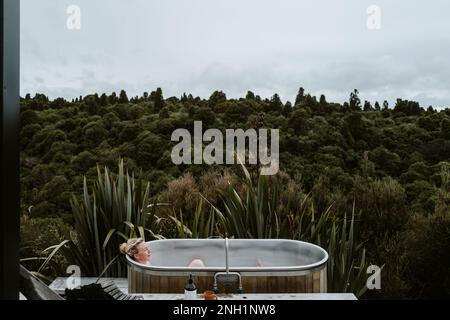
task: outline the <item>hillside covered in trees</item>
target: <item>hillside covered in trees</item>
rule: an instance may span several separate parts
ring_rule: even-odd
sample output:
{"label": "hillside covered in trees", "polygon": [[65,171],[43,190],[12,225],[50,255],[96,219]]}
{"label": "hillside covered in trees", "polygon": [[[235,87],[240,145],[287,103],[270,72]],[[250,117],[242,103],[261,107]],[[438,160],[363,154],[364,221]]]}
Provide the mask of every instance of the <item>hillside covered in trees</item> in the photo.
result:
{"label": "hillside covered in trees", "polygon": [[173,165],[170,156],[172,148],[171,133],[178,128],[193,130],[193,121],[202,121],[204,130],[208,128],[269,128],[280,129],[280,179],[284,182],[279,211],[294,215],[305,194],[310,194],[315,213],[325,212],[331,204],[333,215],[342,216],[356,209],[359,239],[364,243],[368,262],[383,266],[381,291],[366,293],[369,298],[439,298],[450,297],[450,109],[437,111],[431,107],[423,108],[416,102],[398,99],[395,105],[389,106],[386,101],[374,103],[360,101],[357,90],[350,94],[349,101],[343,104],[329,103],[323,95],[318,99],[300,88],[295,101],[283,103],[277,93],[269,99],[263,99],[251,92],[241,99],[228,99],[224,93],[216,91],[207,100],[185,94],[180,97],[164,98],[160,88],[139,97],[128,97],[124,90],[117,94],[95,94],[68,101],[61,98],[51,101],[43,94],[21,99],[21,158],[22,257],[39,255],[41,250],[60,241],[64,230],[70,231],[73,221],[70,197],[83,197],[83,176],[89,181],[97,180],[97,166],[115,169],[119,159],[123,158],[126,169],[140,179],[150,182],[151,197],[171,204],[175,212],[182,212],[188,220],[193,215],[201,193],[214,203],[226,182],[223,177],[238,174],[239,166]]}

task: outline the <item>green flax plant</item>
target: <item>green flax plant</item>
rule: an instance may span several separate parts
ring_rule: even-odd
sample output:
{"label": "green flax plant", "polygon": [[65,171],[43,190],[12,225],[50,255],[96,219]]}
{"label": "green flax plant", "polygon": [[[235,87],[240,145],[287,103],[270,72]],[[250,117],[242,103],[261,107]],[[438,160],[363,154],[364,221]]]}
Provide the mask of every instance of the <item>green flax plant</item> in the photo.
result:
{"label": "green flax plant", "polygon": [[130,238],[138,237],[158,239],[163,237],[158,234],[161,220],[155,213],[155,205],[150,204],[149,191],[149,183],[145,184],[142,180],[135,178],[124,172],[123,160],[120,160],[117,177],[113,177],[106,166],[103,174],[98,166],[98,178],[90,189],[84,177],[83,197],[80,202],[74,195],[70,201],[75,223],[75,235],[70,235],[64,243],[64,251],[69,261],[80,266],[83,276],[101,276],[118,277],[126,275],[125,261],[119,254],[119,244]]}
{"label": "green flax plant", "polygon": [[231,235],[237,238],[254,238],[258,239],[269,238],[279,238],[284,228],[280,223],[280,219],[276,212],[276,208],[278,201],[279,192],[277,184],[273,182],[271,177],[260,175],[255,186],[247,169],[242,165],[245,177],[243,181],[245,194],[242,198],[235,188],[230,184],[224,194],[221,195],[224,211],[223,213],[216,207],[211,204],[219,219],[223,224],[226,235]]}
{"label": "green flax plant", "polygon": [[366,272],[368,267],[365,250],[363,243],[356,241],[355,230],[355,214],[353,205],[352,215],[350,221],[348,221],[346,214],[341,222],[333,218],[331,229],[327,234],[327,240],[324,244],[329,254],[329,258],[327,267],[328,275],[328,292],[345,293],[350,292],[355,294],[358,298],[366,292],[367,288],[366,284],[367,278]]}
{"label": "green flax plant", "polygon": [[346,216],[339,220],[332,212],[333,205],[329,206],[324,212],[316,213],[313,202],[307,200],[311,195],[307,195],[299,205],[298,212],[281,217],[276,211],[279,199],[280,191],[276,177],[271,177],[260,175],[255,186],[248,171],[242,166],[244,173],[244,196],[239,195],[238,191],[231,184],[222,196],[224,210],[222,211],[210,204],[217,214],[218,221],[222,224],[227,236],[238,238],[253,238],[258,239],[275,238],[283,238],[307,241],[317,244],[328,250],[329,258],[327,267],[328,271],[328,284],[329,292],[352,292],[359,297],[366,291],[366,270],[368,265],[365,258],[365,251],[362,244],[356,240],[355,229],[355,218],[354,205],[351,220],[349,222]]}
{"label": "green flax plant", "polygon": [[218,229],[218,224],[223,221],[222,216],[218,215],[215,210],[211,207],[208,209],[205,208],[205,200],[201,197],[197,204],[192,223],[189,225],[184,221],[182,212],[181,211],[178,217],[175,213],[168,217],[172,220],[176,227],[176,234],[178,238],[193,238],[191,239],[210,238],[214,237],[221,232]]}

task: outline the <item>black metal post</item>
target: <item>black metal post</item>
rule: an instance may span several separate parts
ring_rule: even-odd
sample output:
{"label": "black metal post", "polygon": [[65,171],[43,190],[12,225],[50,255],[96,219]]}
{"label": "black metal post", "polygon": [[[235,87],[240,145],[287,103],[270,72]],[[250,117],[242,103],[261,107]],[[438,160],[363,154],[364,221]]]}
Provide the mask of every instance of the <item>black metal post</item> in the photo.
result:
{"label": "black metal post", "polygon": [[0,11],[1,21],[0,32],[1,36],[0,61],[1,74],[0,111],[1,130],[0,135],[1,171],[0,225],[0,299],[19,299],[19,256],[20,236],[19,232],[20,216],[20,188],[19,165],[19,143],[20,121],[19,91],[20,25],[20,0],[0,0]]}

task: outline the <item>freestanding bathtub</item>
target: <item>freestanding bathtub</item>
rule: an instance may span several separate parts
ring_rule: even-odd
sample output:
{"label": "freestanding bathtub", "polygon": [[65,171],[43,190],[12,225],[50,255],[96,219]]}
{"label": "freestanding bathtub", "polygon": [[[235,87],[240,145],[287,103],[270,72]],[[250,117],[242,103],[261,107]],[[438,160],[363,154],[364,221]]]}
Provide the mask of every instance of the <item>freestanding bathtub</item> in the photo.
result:
{"label": "freestanding bathtub", "polygon": [[[291,240],[241,239],[170,239],[146,242],[151,251],[151,259],[149,265],[139,264],[127,256],[128,268],[128,287],[129,293],[182,293],[189,277],[191,274],[199,292],[213,289],[218,292],[225,293],[239,292],[254,293],[323,293],[327,291],[327,273],[326,268],[328,257],[327,252],[319,246],[309,243]],[[187,267],[193,259],[201,259],[204,263],[205,267]]]}

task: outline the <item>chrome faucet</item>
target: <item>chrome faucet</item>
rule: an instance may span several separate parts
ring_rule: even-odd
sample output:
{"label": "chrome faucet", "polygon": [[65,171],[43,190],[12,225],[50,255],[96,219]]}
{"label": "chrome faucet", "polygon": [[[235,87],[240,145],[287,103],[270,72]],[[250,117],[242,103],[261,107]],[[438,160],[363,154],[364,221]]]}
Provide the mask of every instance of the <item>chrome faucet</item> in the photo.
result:
{"label": "chrome faucet", "polygon": [[217,293],[219,292],[218,285],[218,278],[220,278],[220,281],[224,283],[225,285],[226,286],[236,282],[237,280],[239,283],[239,287],[238,285],[237,293],[243,293],[242,281],[241,276],[239,272],[230,272],[229,269],[229,244],[227,236],[225,239],[225,260],[226,272],[219,272],[215,273],[214,278],[214,285],[213,290],[216,294]]}

